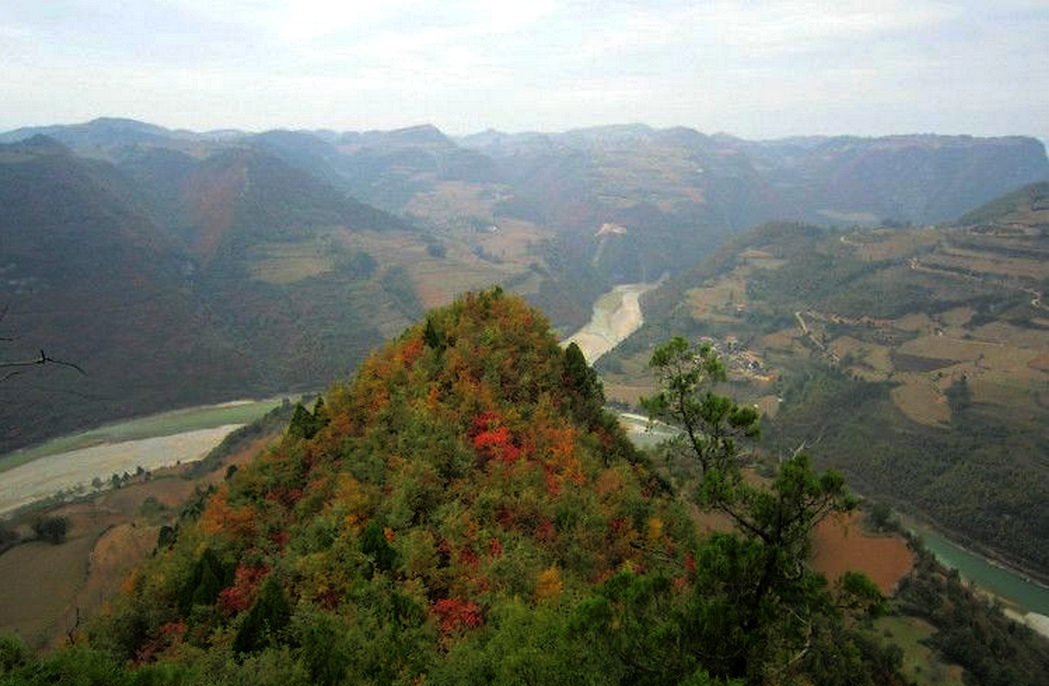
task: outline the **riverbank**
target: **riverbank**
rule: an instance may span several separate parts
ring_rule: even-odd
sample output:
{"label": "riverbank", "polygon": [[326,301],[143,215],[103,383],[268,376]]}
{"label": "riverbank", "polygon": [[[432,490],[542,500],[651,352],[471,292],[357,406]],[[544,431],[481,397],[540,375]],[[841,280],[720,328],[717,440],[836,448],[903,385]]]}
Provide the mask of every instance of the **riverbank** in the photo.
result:
{"label": "riverbank", "polygon": [[1049,638],[1049,589],[1020,571],[1012,569],[950,540],[928,525],[920,523],[910,518],[905,518],[901,520],[906,529],[921,539],[927,549],[946,567],[956,569],[963,580],[973,584],[981,591],[1000,600],[1004,605],[1009,616]]}

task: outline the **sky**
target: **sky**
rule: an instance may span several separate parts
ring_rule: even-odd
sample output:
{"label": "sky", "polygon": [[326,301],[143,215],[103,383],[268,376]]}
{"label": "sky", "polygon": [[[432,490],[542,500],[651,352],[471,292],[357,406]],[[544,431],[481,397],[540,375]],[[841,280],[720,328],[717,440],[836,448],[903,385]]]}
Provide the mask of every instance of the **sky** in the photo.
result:
{"label": "sky", "polygon": [[172,128],[388,130],[427,122],[458,136],[491,128],[509,132],[550,131],[611,124],[643,123],[656,127],[687,126],[705,133],[723,132],[754,140],[816,134],[886,135],[900,133],[1049,136],[1049,3],[1045,0],[719,0],[701,1],[479,0],[0,0],[0,131],[30,125],[79,123],[101,116],[129,117]]}

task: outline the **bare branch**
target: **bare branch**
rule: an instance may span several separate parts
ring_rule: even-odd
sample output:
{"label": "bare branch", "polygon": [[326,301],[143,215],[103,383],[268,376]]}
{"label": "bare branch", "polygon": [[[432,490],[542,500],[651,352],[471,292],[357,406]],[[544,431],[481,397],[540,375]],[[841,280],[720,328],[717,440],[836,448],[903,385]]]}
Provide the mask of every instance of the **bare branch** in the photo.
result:
{"label": "bare branch", "polygon": [[87,374],[80,366],[74,363],[57,359],[49,356],[41,348],[38,358],[33,361],[0,363],[0,369],[13,369],[0,378],[0,384],[12,377],[22,373],[28,368],[44,365],[56,365],[70,368],[86,376]]}

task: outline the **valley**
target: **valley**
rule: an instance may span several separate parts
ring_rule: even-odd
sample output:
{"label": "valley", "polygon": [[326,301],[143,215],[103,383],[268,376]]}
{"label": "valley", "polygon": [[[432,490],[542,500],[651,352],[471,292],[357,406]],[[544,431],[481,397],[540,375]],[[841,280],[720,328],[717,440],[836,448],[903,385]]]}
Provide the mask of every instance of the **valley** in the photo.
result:
{"label": "valley", "polygon": [[[385,132],[232,132],[216,139],[158,129],[148,141],[122,138],[125,124],[108,122],[101,140],[95,123],[0,139],[0,201],[4,202],[0,329],[2,417],[1,452],[110,421],[175,407],[328,387],[331,406],[298,411],[284,440],[274,417],[263,431],[249,421],[267,407],[219,407],[209,419],[165,418],[1,456],[0,514],[43,496],[87,496],[25,512],[55,512],[72,523],[68,544],[21,544],[0,557],[3,575],[56,563],[72,571],[45,579],[52,601],[46,608],[22,591],[0,598],[0,614],[33,632],[36,645],[54,645],[109,593],[134,560],[159,552],[176,521],[221,544],[223,585],[259,591],[228,559],[230,541],[282,572],[278,583],[326,612],[331,584],[344,584],[340,602],[403,562],[390,603],[411,598],[447,632],[453,605],[467,628],[504,602],[503,590],[520,587],[537,607],[554,597],[582,598],[612,555],[664,567],[692,534],[732,531],[714,515],[662,500],[660,486],[593,403],[596,380],[575,360],[562,370],[546,342],[547,328],[571,335],[639,444],[657,442],[631,408],[656,388],[647,363],[653,347],[676,333],[712,345],[730,369],[724,390],[763,414],[765,457],[805,450],[873,500],[928,519],[966,547],[1045,579],[1046,423],[1049,419],[1047,189],[1037,183],[978,207],[1002,192],[1049,175],[1044,148],[1025,139],[908,136],[752,142],[680,129],[609,127],[554,134],[487,134],[454,138],[428,126]],[[870,533],[861,518],[843,518],[816,529],[812,568],[837,579],[847,568],[864,568],[881,592],[954,578],[930,568],[891,533]],[[310,566],[333,555],[337,535],[376,558],[352,584]],[[251,604],[243,599],[215,614],[190,618],[185,600],[171,614],[220,632]],[[937,636],[944,617],[921,620],[887,621],[884,634]],[[595,503],[612,518],[605,543],[577,515]],[[333,418],[357,445],[344,471],[348,439],[313,436]],[[562,528],[595,552],[567,554],[554,532]],[[505,473],[515,478],[478,491],[465,482]],[[409,403],[423,372],[438,382]],[[936,666],[914,639],[915,667]],[[164,625],[145,649],[167,651]],[[558,562],[540,570],[536,554]],[[478,526],[497,532],[482,544]],[[277,445],[249,467],[263,445]],[[1041,613],[1038,600],[1017,605]],[[527,574],[507,573],[510,559]]]}

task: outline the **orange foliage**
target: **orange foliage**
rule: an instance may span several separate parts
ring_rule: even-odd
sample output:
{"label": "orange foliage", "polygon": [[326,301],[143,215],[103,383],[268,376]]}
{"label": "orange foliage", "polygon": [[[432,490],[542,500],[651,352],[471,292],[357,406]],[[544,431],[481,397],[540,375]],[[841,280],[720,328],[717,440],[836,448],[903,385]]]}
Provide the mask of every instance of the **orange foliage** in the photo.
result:
{"label": "orange foliage", "polygon": [[431,609],[436,616],[441,632],[447,635],[465,628],[477,628],[483,624],[483,617],[481,609],[475,602],[446,598],[435,602]]}
{"label": "orange foliage", "polygon": [[249,505],[238,507],[231,506],[228,502],[228,487],[224,484],[216,492],[209,501],[202,514],[199,521],[200,530],[206,534],[216,534],[224,532],[237,539],[245,539],[253,534],[258,518],[258,513]]}
{"label": "orange foliage", "polygon": [[414,337],[400,347],[394,359],[396,364],[407,370],[411,370],[418,359],[423,353],[425,349],[422,339],[418,337]]}
{"label": "orange foliage", "polygon": [[560,570],[556,567],[549,567],[538,574],[536,585],[536,596],[538,600],[542,600],[557,599],[561,595],[563,587]]}

